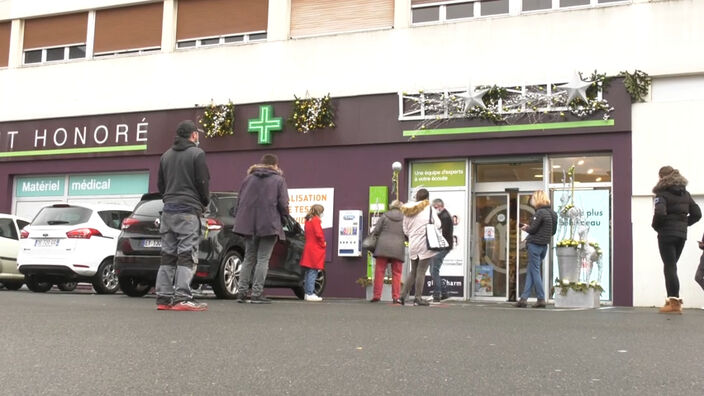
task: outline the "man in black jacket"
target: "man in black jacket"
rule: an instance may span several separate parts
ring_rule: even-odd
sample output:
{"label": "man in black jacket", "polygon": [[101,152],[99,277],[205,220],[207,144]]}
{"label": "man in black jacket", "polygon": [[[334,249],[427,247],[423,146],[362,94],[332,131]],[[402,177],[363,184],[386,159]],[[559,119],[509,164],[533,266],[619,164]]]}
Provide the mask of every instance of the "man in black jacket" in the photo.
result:
{"label": "man in black jacket", "polygon": [[205,152],[198,147],[200,132],[193,121],[187,120],[178,124],[174,145],[161,156],[158,178],[158,188],[164,203],[163,211],[160,220],[160,231],[162,241],[161,260],[156,282],[157,310],[200,311],[207,310],[207,304],[198,302],[194,300],[190,286],[198,259],[198,248],[201,238],[201,224],[200,219],[204,210],[209,205],[209,172],[205,159]]}
{"label": "man in black jacket", "polygon": [[440,269],[443,263],[445,257],[453,247],[453,229],[454,227],[451,214],[445,209],[443,199],[434,199],[432,204],[436,211],[441,222],[442,235],[449,245],[448,248],[440,251],[432,258],[431,267],[431,274],[433,282],[433,298],[434,302],[438,302],[444,299],[448,298],[447,287],[445,283],[444,285],[440,276]]}

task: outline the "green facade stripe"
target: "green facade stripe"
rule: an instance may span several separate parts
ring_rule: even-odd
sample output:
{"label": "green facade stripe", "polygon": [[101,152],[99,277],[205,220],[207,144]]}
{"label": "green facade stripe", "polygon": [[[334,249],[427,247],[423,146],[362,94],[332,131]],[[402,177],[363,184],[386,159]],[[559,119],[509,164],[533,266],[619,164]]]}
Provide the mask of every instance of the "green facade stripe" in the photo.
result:
{"label": "green facade stripe", "polygon": [[444,129],[408,130],[403,131],[403,136],[426,136],[439,135],[462,134],[498,132],[527,131],[570,128],[599,127],[610,126],[614,126],[614,119],[606,120],[571,121],[567,122],[543,123],[531,124],[486,126],[476,127],[448,128]]}
{"label": "green facade stripe", "polygon": [[10,152],[4,152],[0,153],[0,158],[15,157],[38,156],[60,155],[71,154],[101,153],[108,152],[140,151],[147,150],[147,144],[143,145],[116,146],[108,147],[99,147],[77,148],[61,149],[39,150],[33,150]]}

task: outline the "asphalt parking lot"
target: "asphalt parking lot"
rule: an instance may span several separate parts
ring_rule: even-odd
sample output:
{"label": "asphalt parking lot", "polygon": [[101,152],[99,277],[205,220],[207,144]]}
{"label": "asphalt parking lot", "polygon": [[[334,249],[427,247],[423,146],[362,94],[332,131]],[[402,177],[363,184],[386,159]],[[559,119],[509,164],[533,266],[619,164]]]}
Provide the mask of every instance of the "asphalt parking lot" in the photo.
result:
{"label": "asphalt parking lot", "polygon": [[607,308],[596,310],[516,309],[507,304],[446,303],[426,307],[396,306],[385,303],[373,304],[360,300],[327,299],[321,303],[309,303],[287,298],[275,299],[271,305],[254,305],[203,297],[210,304],[207,312],[156,312],[154,297],[130,298],[123,295],[97,295],[83,289],[69,293],[54,291],[42,294],[0,290],[3,364],[0,374],[0,393],[11,395],[102,395],[123,394],[252,395],[311,394],[349,395],[380,394],[427,395],[464,394],[571,394],[696,395],[704,393],[702,369],[704,310],[686,310],[682,316],[657,315],[654,309]]}

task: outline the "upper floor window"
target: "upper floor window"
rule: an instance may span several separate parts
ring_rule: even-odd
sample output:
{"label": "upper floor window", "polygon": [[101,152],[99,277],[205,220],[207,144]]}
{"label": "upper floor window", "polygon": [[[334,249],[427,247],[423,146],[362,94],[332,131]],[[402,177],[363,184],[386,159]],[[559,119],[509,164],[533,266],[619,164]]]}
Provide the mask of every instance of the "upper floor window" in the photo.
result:
{"label": "upper floor window", "polygon": [[177,48],[197,47],[222,44],[246,42],[266,39],[268,19],[268,0],[180,0],[178,4],[177,23]]}
{"label": "upper floor window", "polygon": [[426,0],[412,0],[412,23],[419,23],[455,20],[459,19],[470,18],[477,16],[484,16],[504,14],[508,14],[509,10],[509,0],[482,0],[448,1]]}
{"label": "upper floor window", "polygon": [[523,12],[585,6],[595,6],[612,3],[627,3],[633,0],[411,0],[412,23],[416,24],[449,21],[482,16],[501,15],[509,14],[509,10],[519,10]]}
{"label": "upper floor window", "polygon": [[161,46],[163,10],[163,4],[161,2],[135,6],[100,10],[96,11],[95,24],[94,55],[101,56],[128,53],[134,53],[159,50]]}
{"label": "upper floor window", "polygon": [[72,14],[25,20],[25,26],[23,46],[25,64],[39,63],[72,59],[85,58],[86,54],[87,13]]}
{"label": "upper floor window", "polygon": [[291,37],[300,37],[378,29],[389,28],[393,27],[394,17],[394,0],[291,0]]}

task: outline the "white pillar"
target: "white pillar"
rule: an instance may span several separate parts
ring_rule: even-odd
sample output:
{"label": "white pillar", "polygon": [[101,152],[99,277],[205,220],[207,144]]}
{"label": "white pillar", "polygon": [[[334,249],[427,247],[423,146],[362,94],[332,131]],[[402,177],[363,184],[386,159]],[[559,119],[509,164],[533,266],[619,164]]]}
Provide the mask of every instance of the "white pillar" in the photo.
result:
{"label": "white pillar", "polygon": [[269,0],[268,5],[267,39],[269,41],[287,40],[290,36],[291,16],[291,0]]}
{"label": "white pillar", "polygon": [[411,25],[411,0],[394,0],[394,28],[397,29],[409,28]]}
{"label": "white pillar", "polygon": [[95,27],[96,25],[96,10],[91,10],[88,14],[87,32],[86,45],[86,59],[92,59],[94,56]]}
{"label": "white pillar", "polygon": [[11,30],[9,47],[8,68],[16,68],[22,66],[23,52],[24,21],[20,19],[13,19],[11,23]]}
{"label": "white pillar", "polygon": [[176,45],[177,10],[177,0],[164,0],[163,7],[162,31],[161,52],[168,53],[174,52]]}

